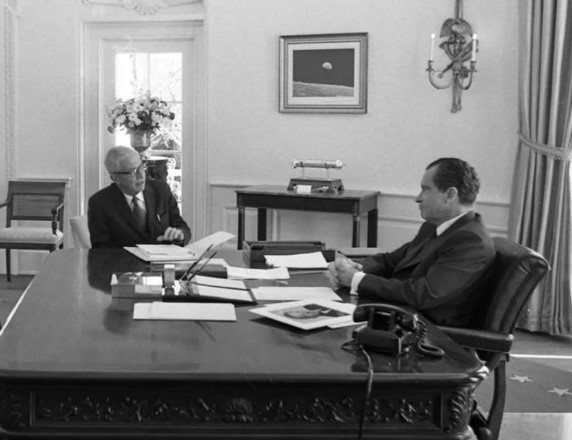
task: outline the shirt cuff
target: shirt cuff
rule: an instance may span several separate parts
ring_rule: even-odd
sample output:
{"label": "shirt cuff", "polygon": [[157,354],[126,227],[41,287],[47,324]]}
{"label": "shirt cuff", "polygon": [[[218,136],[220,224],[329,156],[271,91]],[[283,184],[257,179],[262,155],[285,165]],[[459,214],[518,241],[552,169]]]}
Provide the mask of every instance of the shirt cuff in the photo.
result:
{"label": "shirt cuff", "polygon": [[358,293],[358,288],[359,284],[365,275],[365,273],[363,272],[357,272],[353,275],[350,288],[350,294],[353,295],[357,295]]}

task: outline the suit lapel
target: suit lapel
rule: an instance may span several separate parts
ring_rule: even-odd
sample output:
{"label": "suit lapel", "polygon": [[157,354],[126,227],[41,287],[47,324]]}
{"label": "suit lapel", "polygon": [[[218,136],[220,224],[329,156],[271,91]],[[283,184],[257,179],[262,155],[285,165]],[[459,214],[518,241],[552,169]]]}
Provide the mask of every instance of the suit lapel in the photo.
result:
{"label": "suit lapel", "polygon": [[395,268],[395,272],[409,266],[418,264],[425,252],[424,252],[430,242],[435,239],[435,226],[425,223],[419,233],[411,243],[411,244],[407,250],[404,258],[398,264]]}

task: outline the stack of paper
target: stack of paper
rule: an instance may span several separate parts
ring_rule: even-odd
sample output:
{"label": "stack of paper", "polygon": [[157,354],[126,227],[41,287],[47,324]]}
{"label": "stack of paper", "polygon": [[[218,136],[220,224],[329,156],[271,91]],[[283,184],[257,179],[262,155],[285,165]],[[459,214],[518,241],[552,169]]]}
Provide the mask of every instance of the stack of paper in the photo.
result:
{"label": "stack of paper", "polygon": [[290,277],[287,267],[280,267],[272,269],[256,269],[236,267],[227,267],[227,277],[230,279],[248,279],[271,280],[282,280],[289,279]]}
{"label": "stack of paper", "polygon": [[147,262],[166,262],[189,261],[195,260],[209,247],[213,248],[236,236],[223,230],[215,233],[189,244],[185,247],[181,247],[173,244],[139,244],[134,247],[124,247],[124,249],[141,259]]}
{"label": "stack of paper", "polygon": [[253,298],[242,280],[234,280],[196,275],[190,282],[192,290],[192,296],[214,300],[225,300],[230,302],[243,303],[253,303],[257,302]]}
{"label": "stack of paper", "polygon": [[327,269],[328,265],[322,253],[323,252],[314,252],[310,253],[287,255],[266,255],[265,257],[268,264],[275,267],[283,267],[299,269]]}
{"label": "stack of paper", "polygon": [[212,303],[175,303],[154,302],[150,303],[136,303],[134,306],[133,318],[137,320],[186,320],[209,321],[236,321],[236,315],[234,305],[222,303],[218,304]]}
{"label": "stack of paper", "polygon": [[289,301],[313,299],[320,300],[326,300],[341,301],[341,299],[330,287],[300,287],[278,286],[262,286],[257,288],[252,289],[253,294],[258,301]]}

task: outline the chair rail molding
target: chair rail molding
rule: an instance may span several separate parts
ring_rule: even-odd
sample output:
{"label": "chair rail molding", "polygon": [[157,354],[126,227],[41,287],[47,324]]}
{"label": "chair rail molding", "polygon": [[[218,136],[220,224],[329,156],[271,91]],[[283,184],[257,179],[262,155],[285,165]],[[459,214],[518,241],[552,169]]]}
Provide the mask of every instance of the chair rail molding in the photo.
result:
{"label": "chair rail molding", "polygon": [[21,16],[19,0],[9,0],[4,9],[4,30],[5,28],[4,43],[5,79],[5,94],[4,98],[5,114],[5,148],[6,180],[11,180],[14,176],[15,163],[16,127],[16,105],[15,82],[17,66],[16,63],[16,39],[17,21]]}

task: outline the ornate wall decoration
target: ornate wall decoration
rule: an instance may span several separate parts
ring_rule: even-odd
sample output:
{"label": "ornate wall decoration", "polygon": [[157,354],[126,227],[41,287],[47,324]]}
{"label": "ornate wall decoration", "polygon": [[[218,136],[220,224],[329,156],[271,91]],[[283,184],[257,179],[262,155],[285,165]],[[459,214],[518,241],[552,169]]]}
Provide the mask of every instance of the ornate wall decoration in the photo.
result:
{"label": "ornate wall decoration", "polygon": [[185,5],[199,2],[203,0],[82,0],[84,4],[96,4],[120,7],[127,9],[131,9],[142,15],[152,15],[163,9],[166,9],[171,7]]}

